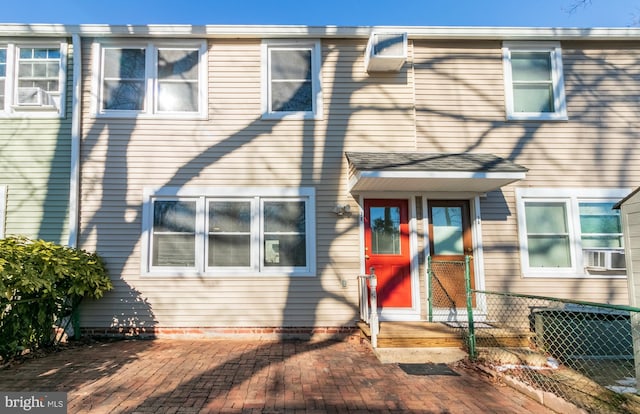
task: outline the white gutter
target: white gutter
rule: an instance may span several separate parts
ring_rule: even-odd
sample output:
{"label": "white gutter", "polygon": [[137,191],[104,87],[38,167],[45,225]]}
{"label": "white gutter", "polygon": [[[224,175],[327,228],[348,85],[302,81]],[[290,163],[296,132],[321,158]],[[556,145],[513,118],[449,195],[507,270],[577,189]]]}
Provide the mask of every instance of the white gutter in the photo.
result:
{"label": "white gutter", "polygon": [[79,34],[72,34],[73,54],[72,95],[72,102],[71,115],[72,119],[71,126],[71,149],[70,172],[69,201],[69,231],[68,246],[77,248],[78,240],[79,213],[80,181],[80,152],[81,130],[81,72],[82,68],[81,49],[81,38]]}
{"label": "white gutter", "polygon": [[93,24],[71,25],[49,24],[0,24],[0,36],[69,36],[75,33],[83,37],[121,37],[206,38],[277,38],[281,37],[312,38],[368,38],[372,31],[407,32],[409,39],[454,40],[590,40],[640,40],[640,28],[632,27],[561,28],[537,27],[482,27],[446,26],[314,26],[292,25],[119,25]]}

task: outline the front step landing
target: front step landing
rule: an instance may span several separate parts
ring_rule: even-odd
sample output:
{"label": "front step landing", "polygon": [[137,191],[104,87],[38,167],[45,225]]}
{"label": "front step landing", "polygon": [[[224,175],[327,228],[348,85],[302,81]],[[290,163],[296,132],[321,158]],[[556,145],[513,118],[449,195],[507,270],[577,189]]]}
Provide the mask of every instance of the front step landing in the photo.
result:
{"label": "front step landing", "polygon": [[423,347],[419,348],[411,347],[397,347],[393,348],[375,348],[374,353],[379,360],[384,364],[397,363],[428,363],[449,364],[454,363],[467,358],[467,353],[461,349],[453,347]]}

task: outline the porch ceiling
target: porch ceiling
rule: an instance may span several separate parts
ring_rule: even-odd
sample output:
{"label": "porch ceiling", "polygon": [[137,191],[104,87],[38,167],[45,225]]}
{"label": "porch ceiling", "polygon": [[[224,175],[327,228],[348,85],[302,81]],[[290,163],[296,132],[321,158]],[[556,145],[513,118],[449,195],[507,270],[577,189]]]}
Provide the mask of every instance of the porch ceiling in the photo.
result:
{"label": "porch ceiling", "polygon": [[474,193],[485,193],[525,178],[527,168],[492,154],[468,153],[393,153],[347,152],[346,156],[349,163],[349,192],[356,193],[371,191],[467,192]]}

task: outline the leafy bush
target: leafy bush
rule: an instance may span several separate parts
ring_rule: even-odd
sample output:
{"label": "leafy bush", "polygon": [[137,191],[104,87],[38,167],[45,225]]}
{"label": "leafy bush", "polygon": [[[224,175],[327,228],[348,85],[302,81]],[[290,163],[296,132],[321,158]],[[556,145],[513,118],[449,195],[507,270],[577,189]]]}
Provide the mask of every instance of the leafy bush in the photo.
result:
{"label": "leafy bush", "polygon": [[6,359],[18,355],[26,349],[35,349],[54,345],[60,338],[52,333],[54,324],[64,319],[69,320],[73,312],[84,297],[97,299],[102,297],[105,292],[113,288],[102,259],[96,254],[42,240],[32,240],[19,236],[0,239],[0,357]]}

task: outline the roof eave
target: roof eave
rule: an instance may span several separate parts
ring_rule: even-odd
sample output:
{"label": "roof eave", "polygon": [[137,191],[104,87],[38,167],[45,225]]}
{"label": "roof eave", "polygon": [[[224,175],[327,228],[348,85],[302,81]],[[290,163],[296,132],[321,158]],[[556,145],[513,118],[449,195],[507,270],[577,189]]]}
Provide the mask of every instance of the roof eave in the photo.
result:
{"label": "roof eave", "polygon": [[57,24],[10,24],[0,24],[0,36],[22,36],[26,37],[55,36],[69,36],[76,34],[85,37],[141,37],[222,38],[276,38],[280,37],[313,38],[367,38],[374,31],[407,32],[409,39],[484,40],[625,40],[640,39],[640,28],[630,27],[572,28],[516,27],[412,26],[331,26],[277,25],[192,25],[176,24],[124,25],[90,24],[71,25]]}
{"label": "roof eave", "polygon": [[526,178],[526,172],[490,172],[468,171],[397,171],[363,170],[354,173],[350,178],[348,185],[349,192],[356,193],[371,191],[408,191],[431,192],[453,192],[479,194],[490,192],[512,183]]}

